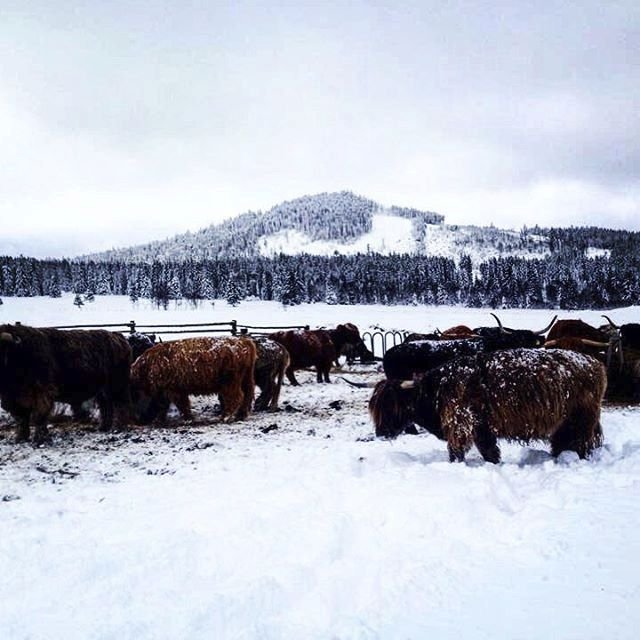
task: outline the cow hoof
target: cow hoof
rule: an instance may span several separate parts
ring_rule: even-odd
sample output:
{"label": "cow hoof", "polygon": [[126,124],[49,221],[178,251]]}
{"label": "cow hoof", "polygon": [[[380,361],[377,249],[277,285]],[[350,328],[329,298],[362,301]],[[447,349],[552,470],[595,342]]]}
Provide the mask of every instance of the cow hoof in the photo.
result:
{"label": "cow hoof", "polygon": [[37,429],[34,435],[33,442],[34,446],[38,446],[50,443],[52,439],[48,430],[45,426],[43,429]]}

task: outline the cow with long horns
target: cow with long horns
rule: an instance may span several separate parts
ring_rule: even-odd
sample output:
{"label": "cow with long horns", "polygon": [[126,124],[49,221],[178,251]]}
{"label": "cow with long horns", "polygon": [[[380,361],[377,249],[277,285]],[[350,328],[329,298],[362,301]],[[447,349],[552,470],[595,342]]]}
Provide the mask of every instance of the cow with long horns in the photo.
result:
{"label": "cow with long horns", "polygon": [[572,338],[588,340],[593,342],[608,343],[610,337],[608,333],[585,322],[580,319],[561,319],[556,322],[548,332],[546,342],[557,340],[564,338]]}
{"label": "cow with long horns", "polygon": [[55,402],[70,404],[78,414],[84,401],[95,398],[100,411],[100,431],[112,428],[115,411],[122,423],[128,422],[129,396],[129,369],[131,361],[131,349],[123,335],[103,330],[72,330],[66,331],[49,328],[35,328],[23,325],[1,325],[0,330],[0,400],[3,408],[13,416],[18,424],[16,442],[30,439],[30,424],[35,424],[34,442],[41,443],[48,439],[47,421]]}
{"label": "cow with long horns", "polygon": [[600,419],[601,402],[606,386],[606,375],[603,365],[596,360],[585,355],[559,350],[516,349],[455,359],[410,381],[388,380],[378,383],[369,402],[369,409],[378,437],[395,438],[414,422],[441,439],[447,441],[450,461],[463,461],[473,443],[487,462],[498,463],[501,456],[497,441],[501,438],[523,442],[539,439],[550,440],[552,455],[556,456],[566,450],[574,451],[583,459],[602,443]]}
{"label": "cow with long horns", "polygon": [[479,327],[472,330],[475,334],[480,336],[487,341],[489,351],[506,348],[534,348],[543,346],[545,340],[544,335],[553,325],[557,318],[556,314],[549,324],[542,329],[537,331],[522,329],[505,328],[499,318],[496,314],[490,313],[495,319],[498,326],[494,327]]}

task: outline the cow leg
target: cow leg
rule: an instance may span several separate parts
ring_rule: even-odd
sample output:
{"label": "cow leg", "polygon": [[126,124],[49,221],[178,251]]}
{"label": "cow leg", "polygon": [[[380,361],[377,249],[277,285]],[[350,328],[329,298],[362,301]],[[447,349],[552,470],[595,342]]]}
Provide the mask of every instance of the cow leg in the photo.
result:
{"label": "cow leg", "polygon": [[323,364],[325,365],[319,365],[316,367],[317,371],[317,383],[330,383],[329,372],[331,367],[331,363],[327,364],[329,365]]}
{"label": "cow leg", "polygon": [[260,395],[256,399],[254,405],[254,411],[265,411],[268,406],[268,400],[269,400],[266,388],[262,388]]}
{"label": "cow leg", "polygon": [[246,369],[242,378],[240,385],[241,385],[242,399],[237,415],[238,420],[243,420],[247,418],[250,412],[254,400],[255,388],[255,384],[253,368],[251,367]]}
{"label": "cow leg", "polygon": [[132,406],[131,391],[128,374],[124,379],[122,383],[117,385],[112,388],[112,395],[114,407],[114,412],[117,417],[116,423],[118,427],[128,427],[132,418]]}
{"label": "cow leg", "polygon": [[188,394],[184,393],[175,393],[171,399],[178,409],[185,420],[193,421],[193,416],[191,406]]}
{"label": "cow leg", "polygon": [[99,408],[100,416],[99,431],[104,432],[111,430],[113,423],[113,411],[114,413],[113,401],[109,394],[101,392],[95,397]]}
{"label": "cow leg", "polygon": [[497,443],[497,438],[486,425],[483,425],[477,429],[474,435],[474,440],[475,444],[485,461],[496,464],[500,463],[501,457],[501,453]]}
{"label": "cow leg", "polygon": [[602,444],[602,431],[599,419],[599,408],[594,410],[587,407],[582,407],[573,411],[551,437],[551,454],[556,457],[565,450],[575,451],[581,459],[586,458],[594,449]]}
{"label": "cow leg", "polygon": [[18,423],[16,433],[15,442],[18,443],[29,441],[30,437],[30,413],[26,411],[26,415],[22,415],[16,418]]}
{"label": "cow leg", "polygon": [[224,408],[221,420],[223,422],[231,422],[235,419],[235,415],[242,403],[243,399],[243,394],[240,385],[237,383],[226,385],[220,392],[221,403]]}
{"label": "cow leg", "polygon": [[50,440],[50,435],[47,426],[47,421],[54,404],[52,397],[47,394],[45,394],[38,397],[37,403],[32,412],[32,418],[35,426],[34,439],[34,444],[42,444]]}
{"label": "cow leg", "polygon": [[154,418],[154,422],[160,425],[164,425],[166,422],[168,410],[170,406],[171,402],[169,398],[163,393],[162,393],[153,398],[152,402]]}
{"label": "cow leg", "polygon": [[272,394],[270,388],[273,384],[271,379],[270,372],[261,370],[255,372],[255,383],[261,391],[260,395],[256,399],[254,405],[254,411],[262,411],[266,410]]}
{"label": "cow leg", "polygon": [[295,377],[294,372],[294,370],[290,367],[289,367],[286,372],[286,376],[292,386],[299,386],[299,383]]}
{"label": "cow leg", "polygon": [[28,441],[30,437],[30,427],[31,409],[18,402],[12,398],[11,399],[4,397],[1,402],[2,408],[6,411],[16,420],[17,424],[15,442],[18,443]]}
{"label": "cow leg", "polygon": [[460,448],[455,446],[448,442],[448,448],[449,458],[450,462],[464,462],[465,458],[465,452],[464,448]]}

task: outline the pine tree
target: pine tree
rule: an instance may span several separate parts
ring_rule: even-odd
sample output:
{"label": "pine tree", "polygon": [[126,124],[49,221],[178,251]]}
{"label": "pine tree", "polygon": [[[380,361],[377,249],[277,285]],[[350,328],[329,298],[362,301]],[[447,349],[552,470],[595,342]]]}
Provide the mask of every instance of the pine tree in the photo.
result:
{"label": "pine tree", "polygon": [[291,269],[288,273],[284,281],[280,296],[280,300],[283,305],[295,305],[300,304],[303,300],[303,288],[304,286],[295,269]]}
{"label": "pine tree", "polygon": [[229,305],[234,307],[240,304],[242,297],[240,289],[237,282],[235,274],[230,274],[225,287],[225,299]]}

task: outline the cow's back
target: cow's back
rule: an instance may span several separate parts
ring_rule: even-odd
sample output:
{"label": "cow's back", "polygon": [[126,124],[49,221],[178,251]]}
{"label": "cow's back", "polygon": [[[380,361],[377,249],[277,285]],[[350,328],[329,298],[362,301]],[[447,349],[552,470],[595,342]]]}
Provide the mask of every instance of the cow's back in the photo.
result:
{"label": "cow's back", "polygon": [[[476,393],[478,410],[488,406],[499,424],[521,424],[523,428],[523,439],[533,437],[534,430],[540,422],[536,416],[544,415],[547,426],[551,431],[566,418],[568,409],[582,405],[599,406],[606,387],[606,373],[602,364],[594,358],[580,353],[558,349],[539,350],[535,349],[515,349],[477,356],[478,369],[472,383],[468,387],[468,393]],[[531,433],[527,433],[527,422],[530,418]]]}
{"label": "cow's back", "polygon": [[103,330],[58,330],[45,328],[41,330],[48,341],[53,362],[55,381],[58,388],[58,399],[63,402],[74,402],[81,398],[93,397],[99,391],[115,383],[120,387],[127,384],[129,368],[131,361],[131,349],[125,338],[119,334]]}
{"label": "cow's back", "polygon": [[271,333],[269,337],[284,346],[289,353],[292,369],[316,366],[320,363],[332,363],[336,357],[336,350],[328,332],[321,329],[316,330],[293,330]]}
{"label": "cow's back", "polygon": [[217,338],[201,337],[190,338],[157,344],[139,357],[133,364],[131,370],[132,381],[146,391],[156,392],[166,390],[181,392],[196,395],[207,395],[215,392],[238,375],[239,371],[253,370],[256,358],[256,349],[254,343],[248,338]]}

